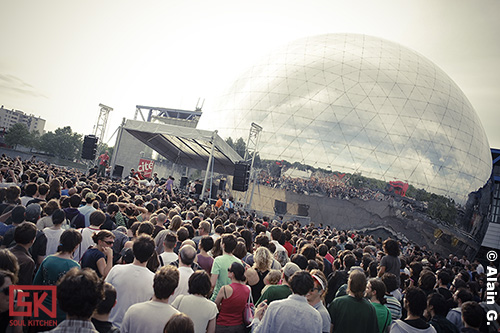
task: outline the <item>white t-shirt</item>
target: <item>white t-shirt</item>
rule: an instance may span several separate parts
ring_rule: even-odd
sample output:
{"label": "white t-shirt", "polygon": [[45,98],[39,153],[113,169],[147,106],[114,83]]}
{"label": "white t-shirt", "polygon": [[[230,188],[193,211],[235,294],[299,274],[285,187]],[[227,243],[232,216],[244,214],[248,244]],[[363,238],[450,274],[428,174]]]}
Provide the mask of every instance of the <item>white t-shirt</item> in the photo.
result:
{"label": "white t-shirt", "polygon": [[[132,264],[127,264],[125,265],[115,265],[110,271],[105,280],[107,282],[111,284],[115,287],[117,294],[117,303],[111,310],[109,319],[116,327],[120,328],[126,311],[134,304],[147,301],[151,299],[154,293],[153,288],[153,284],[154,274],[147,268]],[[149,332],[146,330],[139,330],[142,332]]]}
{"label": "white t-shirt", "polygon": [[179,272],[179,283],[173,294],[170,297],[168,301],[169,304],[172,304],[176,297],[180,295],[188,295],[188,281],[190,277],[194,272],[192,268],[190,267],[182,267],[182,266],[178,268]]}
{"label": "white t-shirt", "polygon": [[94,241],[92,239],[92,235],[100,230],[98,227],[92,226],[92,229],[91,227],[80,229],[78,230],[80,231],[82,236],[82,240],[80,245],[76,250],[74,254],[74,260],[78,262],[79,262],[81,258],[85,252],[88,248],[95,245]]}
{"label": "white t-shirt", "polygon": [[46,256],[54,254],[57,252],[57,248],[60,243],[60,237],[64,231],[64,229],[60,229],[54,230],[50,228],[44,228],[43,231],[47,239],[46,252]]}
{"label": "white t-shirt", "polygon": [[170,318],[175,314],[180,312],[174,308],[169,304],[157,301],[147,301],[141,303],[135,304],[130,307],[125,314],[122,325],[120,328],[120,333],[151,332],[163,332],[164,327]]}
{"label": "white t-shirt", "polygon": [[195,333],[205,333],[207,328],[208,322],[216,317],[218,313],[217,307],[215,303],[209,300],[204,297],[195,295],[179,295],[172,304],[173,307],[189,316],[193,320]]}
{"label": "white t-shirt", "polygon": [[163,265],[168,265],[172,262],[177,260],[179,255],[174,252],[164,252],[160,254],[160,258],[161,257],[163,261]]}

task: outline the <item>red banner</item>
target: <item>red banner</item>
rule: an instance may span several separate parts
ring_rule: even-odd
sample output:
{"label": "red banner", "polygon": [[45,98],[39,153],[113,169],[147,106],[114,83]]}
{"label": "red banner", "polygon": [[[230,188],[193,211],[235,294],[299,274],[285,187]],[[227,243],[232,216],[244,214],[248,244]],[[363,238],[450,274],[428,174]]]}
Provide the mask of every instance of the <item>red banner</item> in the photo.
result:
{"label": "red banner", "polygon": [[152,176],[154,165],[154,161],[145,159],[140,159],[137,171],[142,173],[145,178],[149,178]]}

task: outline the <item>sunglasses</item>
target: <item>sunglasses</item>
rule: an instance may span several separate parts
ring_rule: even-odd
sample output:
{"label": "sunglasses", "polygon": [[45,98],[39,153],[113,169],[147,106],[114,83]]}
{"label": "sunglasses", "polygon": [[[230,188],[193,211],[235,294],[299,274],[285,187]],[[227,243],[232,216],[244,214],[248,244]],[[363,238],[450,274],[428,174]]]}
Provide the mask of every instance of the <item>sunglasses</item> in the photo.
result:
{"label": "sunglasses", "polygon": [[114,244],[114,241],[104,241],[107,245],[111,245],[110,246]]}

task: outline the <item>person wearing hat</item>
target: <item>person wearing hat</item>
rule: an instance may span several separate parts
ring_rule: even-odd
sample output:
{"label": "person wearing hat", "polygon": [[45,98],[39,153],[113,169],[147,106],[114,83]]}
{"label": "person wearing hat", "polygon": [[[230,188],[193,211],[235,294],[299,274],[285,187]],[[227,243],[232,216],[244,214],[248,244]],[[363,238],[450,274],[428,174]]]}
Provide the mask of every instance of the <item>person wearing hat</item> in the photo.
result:
{"label": "person wearing hat", "polygon": [[261,296],[255,304],[256,306],[261,303],[265,300],[267,300],[267,304],[270,304],[274,301],[284,299],[293,293],[292,292],[289,282],[292,275],[297,272],[301,270],[299,266],[295,263],[289,262],[282,269],[282,285],[271,285],[263,292]]}
{"label": "person wearing hat", "polygon": [[90,192],[85,195],[85,199],[86,205],[82,206],[83,207],[78,208],[79,212],[84,216],[85,226],[85,227],[89,227],[90,225],[90,215],[97,210],[93,207],[93,202],[95,201],[96,197],[96,195],[92,192]]}

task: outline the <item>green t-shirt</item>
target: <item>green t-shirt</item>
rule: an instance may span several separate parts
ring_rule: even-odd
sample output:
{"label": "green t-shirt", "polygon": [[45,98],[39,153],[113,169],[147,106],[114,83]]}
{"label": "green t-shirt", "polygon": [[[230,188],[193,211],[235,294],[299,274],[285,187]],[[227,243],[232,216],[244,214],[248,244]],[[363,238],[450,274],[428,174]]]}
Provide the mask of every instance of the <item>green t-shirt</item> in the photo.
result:
{"label": "green t-shirt", "polygon": [[273,301],[284,299],[286,299],[290,294],[291,296],[292,292],[290,288],[286,285],[270,285],[262,294],[261,296],[255,305],[257,306],[258,304],[267,299],[267,304],[269,304]]}
{"label": "green t-shirt", "polygon": [[391,312],[390,311],[386,306],[379,303],[376,303],[372,302],[371,304],[374,306],[376,311],[379,329],[379,333],[383,333],[386,329],[391,324],[392,320]]}
{"label": "green t-shirt", "polygon": [[333,333],[342,332],[352,332],[375,333],[379,332],[377,321],[377,317],[375,309],[367,299],[357,299],[349,295],[339,297],[335,298],[329,306],[328,311],[330,315],[333,326]]}
{"label": "green t-shirt", "polygon": [[241,262],[241,260],[232,255],[224,254],[215,258],[212,267],[211,274],[217,274],[218,277],[211,300],[215,301],[219,291],[222,286],[231,284],[231,280],[228,276],[228,270],[233,262]]}

